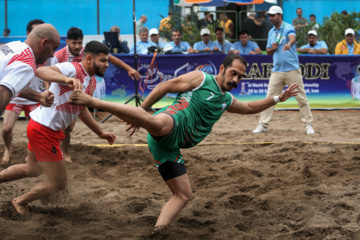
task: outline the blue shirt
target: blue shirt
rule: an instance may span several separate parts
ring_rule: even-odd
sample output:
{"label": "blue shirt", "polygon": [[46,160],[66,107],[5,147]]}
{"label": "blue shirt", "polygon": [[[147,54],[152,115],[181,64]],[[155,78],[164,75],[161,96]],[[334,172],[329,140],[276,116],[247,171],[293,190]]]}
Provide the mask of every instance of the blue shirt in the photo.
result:
{"label": "blue shirt", "polygon": [[[158,46],[154,43],[149,41],[144,42],[140,41],[136,43],[136,50],[138,54],[147,54],[148,52],[148,47],[153,46]],[[134,52],[134,45],[133,45],[130,51],[130,54],[133,54]]]}
{"label": "blue shirt", "polygon": [[174,48],[170,51],[173,52],[182,52],[186,51],[191,47],[189,43],[185,41],[180,41],[180,43],[177,47],[174,42],[170,42],[166,45],[170,45]]}
{"label": "blue shirt", "polygon": [[279,45],[273,55],[273,66],[272,71],[277,72],[285,72],[295,70],[300,68],[299,63],[298,57],[296,49],[296,44],[292,45],[289,50],[283,51],[284,46],[289,42],[289,35],[296,35],[294,27],[290,24],[283,21],[281,27],[278,29],[275,28],[275,26],[269,31],[267,44],[266,48],[271,48],[273,43],[278,42]]}
{"label": "blue shirt", "polygon": [[351,45],[350,45],[347,43],[346,42],[348,50],[348,55],[353,55],[354,47],[354,43]]}
{"label": "blue shirt", "polygon": [[[224,53],[227,53],[228,51],[232,51],[234,50],[233,45],[234,44],[232,44],[227,40],[225,40],[225,49]],[[216,44],[220,51],[223,51],[223,44],[222,44],[217,41],[215,41]]]}
{"label": "blue shirt", "polygon": [[151,41],[148,41],[152,43],[153,43],[157,46],[161,48],[164,48],[166,44],[163,43],[159,41],[159,43],[157,44]]}
{"label": "blue shirt", "polygon": [[208,41],[210,42],[206,45],[206,43],[205,45],[203,41],[198,41],[200,42],[196,42],[194,45],[194,50],[198,50],[201,51],[208,47],[211,50],[215,49],[214,48],[214,47],[218,47],[217,43],[212,41]]}
{"label": "blue shirt", "polygon": [[300,49],[310,48],[313,49],[320,49],[324,48],[328,49],[328,47],[326,43],[327,42],[321,41],[317,41],[315,45],[313,46],[312,46],[309,44],[301,46]]}
{"label": "blue shirt", "polygon": [[256,51],[254,50],[260,47],[254,42],[249,40],[246,46],[244,47],[241,42],[242,41],[238,41],[233,44],[234,49],[239,51],[241,55],[242,54],[249,54],[250,51]]}

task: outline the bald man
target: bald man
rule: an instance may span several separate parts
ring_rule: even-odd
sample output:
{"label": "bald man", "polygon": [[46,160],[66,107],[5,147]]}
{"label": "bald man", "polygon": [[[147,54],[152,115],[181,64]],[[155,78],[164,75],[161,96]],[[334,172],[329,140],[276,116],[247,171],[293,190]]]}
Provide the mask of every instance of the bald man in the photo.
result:
{"label": "bald man", "polygon": [[48,91],[45,91],[41,93],[35,91],[27,87],[32,79],[34,78],[36,69],[36,64],[42,64],[50,57],[54,57],[54,52],[60,44],[60,36],[56,29],[50,24],[41,24],[33,29],[33,30],[28,36],[24,43],[17,41],[8,43],[0,46],[0,114],[1,116],[11,99],[21,94],[21,97],[37,102],[45,106],[51,106],[54,97],[52,93]]}

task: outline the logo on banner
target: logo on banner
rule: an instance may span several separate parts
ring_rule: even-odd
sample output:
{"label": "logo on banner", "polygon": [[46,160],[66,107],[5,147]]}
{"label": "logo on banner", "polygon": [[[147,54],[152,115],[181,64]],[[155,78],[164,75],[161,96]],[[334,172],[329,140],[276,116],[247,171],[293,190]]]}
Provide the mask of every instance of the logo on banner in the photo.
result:
{"label": "logo on banner", "polygon": [[200,63],[200,64],[196,66],[195,70],[196,70],[208,73],[209,74],[216,75],[217,73],[217,69],[214,63],[210,61],[206,61],[205,63]]}

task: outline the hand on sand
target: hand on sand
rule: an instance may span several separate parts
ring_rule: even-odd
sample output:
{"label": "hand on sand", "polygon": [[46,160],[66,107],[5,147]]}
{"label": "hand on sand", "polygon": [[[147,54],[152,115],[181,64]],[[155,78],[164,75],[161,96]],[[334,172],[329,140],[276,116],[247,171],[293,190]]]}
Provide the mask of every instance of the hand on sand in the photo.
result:
{"label": "hand on sand", "polygon": [[110,145],[111,145],[115,142],[116,138],[116,135],[112,133],[108,132],[104,132],[98,136],[101,137],[99,138],[105,139],[107,140]]}
{"label": "hand on sand", "polygon": [[90,104],[92,97],[85,93],[80,90],[74,90],[72,94],[70,95],[69,99],[69,103],[73,105],[81,105],[86,106]]}

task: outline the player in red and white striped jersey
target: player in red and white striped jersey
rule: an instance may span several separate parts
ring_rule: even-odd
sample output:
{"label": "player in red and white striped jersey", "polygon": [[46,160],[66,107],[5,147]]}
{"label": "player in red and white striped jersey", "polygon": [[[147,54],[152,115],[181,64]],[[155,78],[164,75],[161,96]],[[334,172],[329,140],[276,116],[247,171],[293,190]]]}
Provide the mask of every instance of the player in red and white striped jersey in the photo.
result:
{"label": "player in red and white striped jersey", "polygon": [[9,181],[27,177],[36,177],[45,172],[47,179],[39,183],[27,193],[12,200],[13,205],[19,214],[24,214],[28,212],[28,203],[38,199],[46,198],[50,194],[57,192],[65,188],[67,184],[67,179],[65,163],[60,147],[60,142],[64,137],[62,130],[68,127],[77,116],[93,131],[101,138],[105,139],[112,145],[116,139],[116,135],[103,131],[100,126],[94,119],[86,107],[73,106],[69,104],[69,97],[74,89],[65,84],[72,81],[76,89],[82,88],[83,91],[91,96],[96,88],[96,81],[94,75],[103,76],[108,66],[109,50],[106,45],[96,41],[91,41],[85,46],[83,60],[79,63],[59,63],[54,66],[46,67],[41,67],[37,69],[37,76],[43,80],[52,82],[59,81],[63,83],[51,83],[50,90],[54,92],[55,97],[54,104],[50,107],[46,107],[40,106],[34,111],[30,113],[31,120],[28,126],[27,133],[29,141],[28,147],[27,164],[22,164],[14,165],[0,172],[0,182]]}
{"label": "player in red and white striped jersey", "polygon": [[[71,27],[67,33],[67,46],[57,51],[54,56],[51,60],[51,65],[55,65],[56,63],[69,62],[81,62],[83,55],[84,51],[83,44],[83,34],[82,30],[76,27]],[[75,119],[69,127],[64,130],[65,138],[62,142],[62,148],[64,155],[64,159],[68,162],[72,162],[70,154],[70,148],[69,150],[70,144],[71,136],[70,134],[74,127],[76,122]],[[131,78],[134,79],[134,78],[139,79],[140,75],[138,72],[124,62],[117,58],[109,54],[109,62],[114,65],[126,70]]]}
{"label": "player in red and white striped jersey", "polygon": [[[13,129],[18,118],[22,110],[25,112],[25,116],[28,117],[30,112],[36,109],[40,104],[37,102],[31,101],[25,98],[19,97],[14,97],[6,107],[4,114],[3,121],[3,126],[2,137],[4,141],[5,147],[5,151],[2,159],[1,164],[9,164],[11,159],[12,153],[12,149]],[[31,88],[35,91],[40,93],[42,90],[43,81],[35,76],[34,76],[27,87]],[[45,22],[39,19],[34,19],[29,22],[26,30],[26,34],[29,35],[33,28]],[[32,75],[28,75],[25,77],[29,77]]]}

